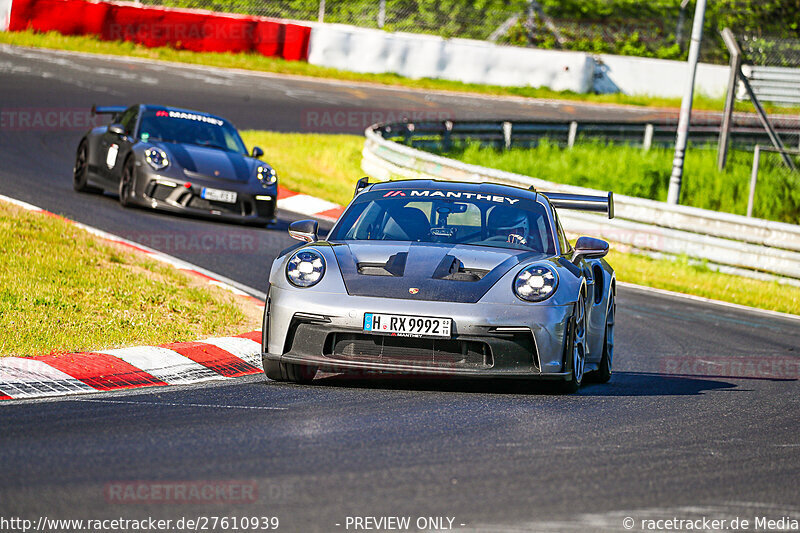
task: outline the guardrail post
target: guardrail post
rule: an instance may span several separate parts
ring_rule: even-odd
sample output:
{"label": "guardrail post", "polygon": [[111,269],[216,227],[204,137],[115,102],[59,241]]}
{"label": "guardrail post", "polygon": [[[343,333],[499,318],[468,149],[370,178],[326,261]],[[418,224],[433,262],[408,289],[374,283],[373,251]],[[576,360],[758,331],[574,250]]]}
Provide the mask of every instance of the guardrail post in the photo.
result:
{"label": "guardrail post", "polygon": [[572,121],[570,124],[568,136],[568,147],[571,148],[573,147],[576,139],[578,123],[576,121]]}
{"label": "guardrail post", "polygon": [[452,147],[452,139],[451,134],[453,127],[453,122],[449,120],[445,120],[443,123],[444,128],[444,132],[442,140],[443,146],[444,151],[450,151]]}
{"label": "guardrail post", "polygon": [[756,144],[754,151],[753,165],[752,167],[750,187],[747,211],[747,217],[752,217],[755,191],[759,169],[760,151],[760,146]]}
{"label": "guardrail post", "polygon": [[654,132],[654,128],[653,124],[649,123],[645,125],[645,129],[643,143],[643,148],[646,152],[651,148]]}
{"label": "guardrail post", "polygon": [[512,143],[512,130],[513,126],[511,122],[505,121],[502,125],[504,141],[504,146],[506,150],[510,150]]}

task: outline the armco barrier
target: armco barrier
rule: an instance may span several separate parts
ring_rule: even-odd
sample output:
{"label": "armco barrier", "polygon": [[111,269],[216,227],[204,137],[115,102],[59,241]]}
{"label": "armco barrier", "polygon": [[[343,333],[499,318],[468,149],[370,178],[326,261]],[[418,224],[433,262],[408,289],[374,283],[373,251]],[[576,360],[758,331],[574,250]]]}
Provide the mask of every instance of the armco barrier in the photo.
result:
{"label": "armco barrier", "polygon": [[[679,255],[704,260],[725,270],[754,277],[779,277],[789,283],[800,285],[800,226],[757,219],[615,194],[615,219],[610,220],[598,215],[562,210],[560,216],[567,232],[597,236],[648,253]],[[370,176],[384,180],[397,177],[453,180],[479,182],[490,181],[526,187],[532,186],[543,191],[601,194],[606,192],[553,183],[523,175],[467,164],[410,147],[388,139],[381,134],[388,130],[395,132],[408,129],[417,130],[414,124],[375,125],[367,129],[361,168]]]}
{"label": "armco barrier", "polygon": [[[551,120],[529,121],[437,121],[394,124],[387,124],[378,130],[385,139],[400,140],[415,147],[438,149],[473,141],[504,147],[518,146],[525,147],[538,144],[542,138],[570,147],[579,138],[599,139],[603,141],[638,145],[648,148],[653,145],[674,146],[676,136],[677,120],[666,118],[644,122],[600,122]],[[765,145],[770,143],[770,138],[758,120],[750,115],[735,115],[733,121],[733,129],[730,136],[731,145],[741,149],[752,150],[755,145]],[[707,114],[693,119],[688,141],[695,145],[716,145],[719,137],[719,115]],[[787,146],[796,146],[800,141],[800,117],[776,116],[771,119],[774,127]]]}
{"label": "armco barrier", "polygon": [[55,31],[67,35],[96,35],[105,40],[127,40],[150,47],[166,46],[199,52],[255,52],[267,56],[281,57],[288,60],[307,60],[311,26],[278,20],[197,10],[174,9],[121,2],[94,2],[83,0],[13,0],[8,30],[13,31],[31,29],[44,32]]}

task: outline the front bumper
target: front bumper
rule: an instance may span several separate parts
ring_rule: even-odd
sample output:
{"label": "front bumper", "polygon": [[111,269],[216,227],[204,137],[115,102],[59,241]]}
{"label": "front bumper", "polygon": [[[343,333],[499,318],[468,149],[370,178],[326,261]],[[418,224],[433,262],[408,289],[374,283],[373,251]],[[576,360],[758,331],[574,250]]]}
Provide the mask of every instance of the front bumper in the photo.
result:
{"label": "front bumper", "polygon": [[[256,224],[267,224],[276,222],[277,200],[277,185],[255,191],[246,183],[203,181],[185,178],[184,181],[171,176],[163,176],[143,166],[138,168],[138,174],[135,181],[134,196],[133,201],[138,205],[154,209],[222,220]],[[205,200],[201,196],[201,191],[205,187],[234,191],[237,195],[236,203],[228,203]],[[269,196],[269,200],[256,198]],[[190,187],[183,186],[190,182]]]}
{"label": "front bumper", "polygon": [[[269,294],[265,318],[262,354],[266,360],[315,366],[325,371],[355,371],[487,377],[566,379],[568,375],[563,368],[563,342],[572,306],[554,306],[515,304],[456,304],[442,302],[361,297],[298,289],[285,289],[273,286]],[[448,317],[453,319],[452,337],[448,339],[414,338],[371,334],[363,331],[364,314],[368,312],[417,316]]]}

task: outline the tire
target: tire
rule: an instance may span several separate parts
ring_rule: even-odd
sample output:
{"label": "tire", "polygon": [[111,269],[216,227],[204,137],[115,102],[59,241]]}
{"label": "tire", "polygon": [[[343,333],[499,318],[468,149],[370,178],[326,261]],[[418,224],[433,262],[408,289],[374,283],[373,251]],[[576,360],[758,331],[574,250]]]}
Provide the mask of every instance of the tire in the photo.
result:
{"label": "tire", "polygon": [[583,380],[584,374],[586,347],[586,323],[585,298],[582,293],[575,305],[575,309],[570,321],[568,341],[565,345],[565,363],[568,367],[571,374],[570,378],[560,384],[560,389],[562,393],[571,394],[577,392],[580,387]]}
{"label": "tire", "polygon": [[124,207],[128,207],[132,206],[131,195],[134,185],[134,166],[132,158],[128,158],[124,164],[119,184],[119,203]]}
{"label": "tire", "polygon": [[95,193],[102,192],[102,190],[88,185],[88,144],[85,138],[83,139],[80,144],[76,154],[76,160],[73,169],[73,189],[78,192],[85,193]]}
{"label": "tire", "polygon": [[289,382],[301,384],[306,384],[311,382],[314,378],[317,372],[317,368],[309,366],[296,364],[284,363],[264,358],[263,362],[265,375],[272,380],[282,382]]}
{"label": "tire", "polygon": [[614,348],[614,336],[615,314],[616,306],[614,293],[612,292],[609,299],[609,303],[607,313],[603,353],[598,370],[586,375],[594,383],[607,383],[610,379],[612,375]]}

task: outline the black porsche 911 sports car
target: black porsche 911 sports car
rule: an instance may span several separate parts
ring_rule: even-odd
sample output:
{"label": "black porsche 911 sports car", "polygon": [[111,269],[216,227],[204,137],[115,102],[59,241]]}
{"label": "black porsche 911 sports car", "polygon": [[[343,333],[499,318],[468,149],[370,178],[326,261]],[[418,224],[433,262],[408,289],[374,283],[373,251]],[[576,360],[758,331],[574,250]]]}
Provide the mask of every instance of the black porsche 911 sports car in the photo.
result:
{"label": "black porsche 911 sports car", "polygon": [[107,126],[96,127],[85,134],[78,146],[73,174],[73,188],[80,192],[117,191],[122,206],[136,205],[155,209],[256,224],[274,223],[276,218],[277,192],[277,175],[275,169],[258,159],[264,151],[255,146],[250,154],[235,127],[225,119],[202,112],[152,105],[135,105],[127,108],[115,106],[93,107],[93,113],[111,115],[111,123]]}

